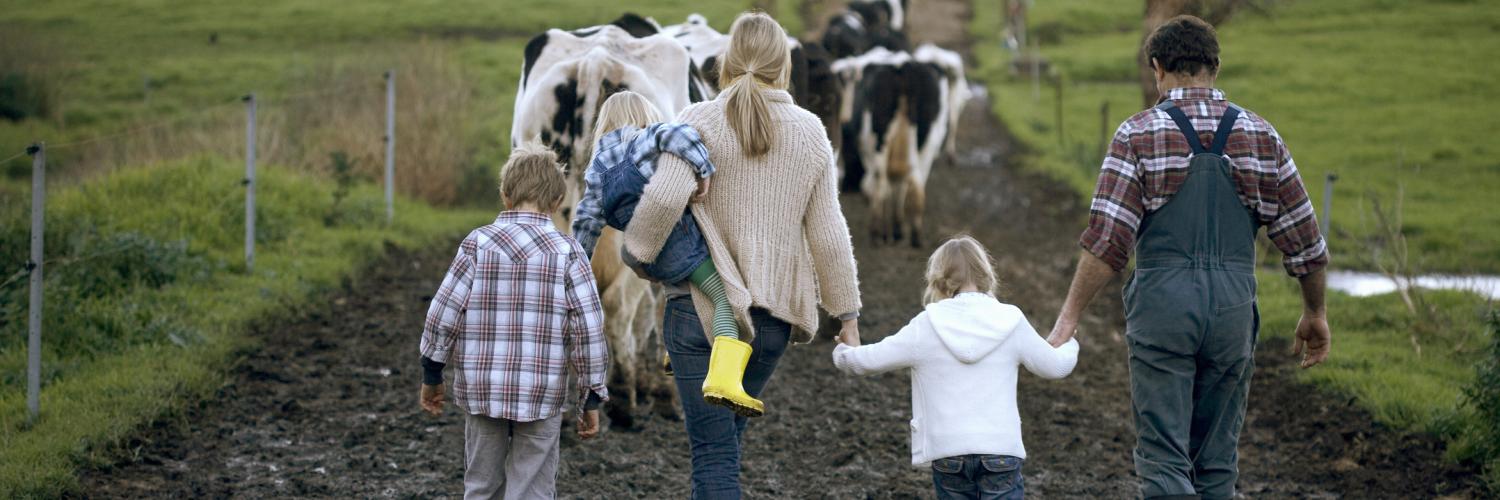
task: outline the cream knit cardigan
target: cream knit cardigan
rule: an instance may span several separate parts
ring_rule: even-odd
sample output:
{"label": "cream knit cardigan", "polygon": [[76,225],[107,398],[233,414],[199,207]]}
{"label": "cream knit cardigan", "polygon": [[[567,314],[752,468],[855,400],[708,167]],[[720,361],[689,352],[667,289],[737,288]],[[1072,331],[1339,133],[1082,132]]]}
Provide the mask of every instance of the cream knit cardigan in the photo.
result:
{"label": "cream knit cardigan", "polygon": [[[760,89],[768,101],[774,126],[772,147],[767,154],[753,159],[744,154],[725,116],[725,98],[695,104],[682,111],[676,119],[697,129],[717,169],[705,202],[691,206],[741,326],[741,339],[748,342],[754,335],[748,309],[758,307],[793,326],[793,342],[810,342],[817,328],[817,304],[836,316],[857,312],[861,306],[850,232],[839,205],[834,156],[822,123],[816,116],[797,106],[785,90]],[[641,262],[653,262],[697,186],[691,166],[675,156],[662,155],[625,232],[624,249]],[[694,288],[693,297],[707,335],[712,303]]]}

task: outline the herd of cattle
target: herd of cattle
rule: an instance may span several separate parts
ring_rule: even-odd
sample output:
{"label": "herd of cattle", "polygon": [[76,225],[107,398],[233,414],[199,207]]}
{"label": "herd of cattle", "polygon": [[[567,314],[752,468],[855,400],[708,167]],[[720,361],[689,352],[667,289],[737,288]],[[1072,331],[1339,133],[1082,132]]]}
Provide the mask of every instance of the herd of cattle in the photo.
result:
{"label": "herd of cattle", "polygon": [[[959,54],[927,43],[912,49],[905,34],[908,0],[852,0],[847,10],[831,18],[820,41],[803,41],[789,36],[792,64],[789,90],[796,103],[820,117],[838,157],[842,189],[862,191],[870,204],[870,235],[875,242],[893,242],[908,236],[913,246],[920,246],[926,181],[940,151],[952,155],[957,120],[970,93]],[[600,106],[612,93],[627,89],[643,95],[670,118],[692,103],[715,98],[720,89],[718,62],[728,47],[728,35],[714,30],[702,15],[691,15],[681,24],[662,26],[652,19],[626,13],[610,24],[570,30],[550,29],[526,44],[511,133],[512,146],[536,139],[555,150],[570,172],[570,188],[562,219],[581,195],[581,175],[592,155],[593,124]],[[675,415],[672,386],[655,374],[655,337],[663,303],[659,291],[627,269],[620,260],[620,235],[607,229],[599,241],[593,263],[607,318],[606,331],[614,361],[612,388],[624,405],[611,405],[611,419],[628,426],[636,403],[654,394],[658,413]]]}

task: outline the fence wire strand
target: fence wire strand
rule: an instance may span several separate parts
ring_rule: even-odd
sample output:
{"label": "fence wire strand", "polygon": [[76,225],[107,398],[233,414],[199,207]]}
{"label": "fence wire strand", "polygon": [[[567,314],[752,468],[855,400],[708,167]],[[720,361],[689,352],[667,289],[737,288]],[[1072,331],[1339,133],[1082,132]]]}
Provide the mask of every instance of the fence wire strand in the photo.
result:
{"label": "fence wire strand", "polygon": [[242,99],[237,97],[233,100],[207,106],[181,115],[140,126],[123,129],[108,133],[58,144],[46,146],[50,150],[54,150],[80,146],[102,141],[135,135],[144,132],[176,124],[193,118],[197,118],[239,102]]}

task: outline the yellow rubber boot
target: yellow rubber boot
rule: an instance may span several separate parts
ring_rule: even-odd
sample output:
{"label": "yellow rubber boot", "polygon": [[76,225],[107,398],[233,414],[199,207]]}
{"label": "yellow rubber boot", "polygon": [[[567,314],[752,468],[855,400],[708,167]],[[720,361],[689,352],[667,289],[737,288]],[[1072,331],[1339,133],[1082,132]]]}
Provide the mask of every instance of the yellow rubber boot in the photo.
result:
{"label": "yellow rubber boot", "polygon": [[762,402],[748,395],[743,388],[742,381],[752,350],[750,345],[737,339],[722,337],[715,337],[710,359],[709,369],[702,388],[704,400],[708,403],[727,407],[738,415],[748,417],[761,417],[764,413],[764,406]]}

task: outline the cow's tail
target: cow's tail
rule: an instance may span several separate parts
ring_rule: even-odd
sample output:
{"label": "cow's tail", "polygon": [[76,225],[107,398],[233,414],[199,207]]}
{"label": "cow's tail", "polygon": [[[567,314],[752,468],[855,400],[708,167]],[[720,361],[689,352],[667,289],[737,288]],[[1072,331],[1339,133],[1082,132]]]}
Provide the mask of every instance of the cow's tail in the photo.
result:
{"label": "cow's tail", "polygon": [[612,59],[602,48],[594,48],[600,54],[590,54],[582,58],[576,70],[579,96],[583,114],[580,133],[582,158],[592,157],[594,142],[594,131],[599,111],[606,99],[613,93],[613,89],[607,88],[605,82],[615,80],[610,78],[616,63]]}
{"label": "cow's tail", "polygon": [[887,149],[887,174],[893,183],[901,182],[911,174],[913,166],[911,164],[911,124],[907,109],[910,104],[906,97],[900,97],[890,130],[889,145]]}

